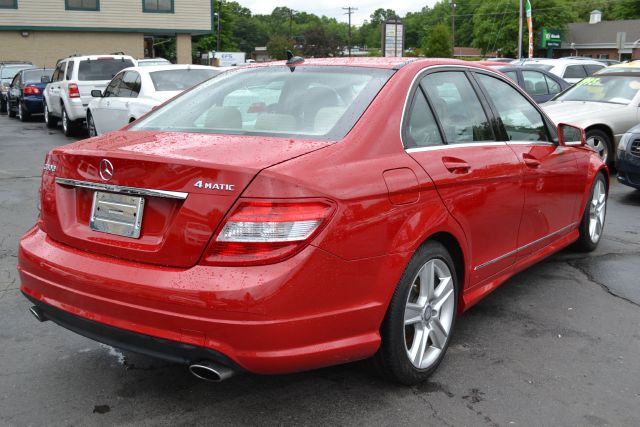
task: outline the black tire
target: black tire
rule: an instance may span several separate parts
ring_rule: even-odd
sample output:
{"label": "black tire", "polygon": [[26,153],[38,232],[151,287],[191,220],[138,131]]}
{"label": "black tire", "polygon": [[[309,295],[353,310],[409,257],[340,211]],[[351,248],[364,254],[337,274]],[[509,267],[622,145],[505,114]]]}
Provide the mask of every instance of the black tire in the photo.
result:
{"label": "black tire", "polygon": [[[606,216],[606,204],[608,195],[608,191],[606,179],[602,173],[599,173],[594,181],[591,189],[589,198],[586,204],[584,211],[579,227],[580,236],[573,246],[573,249],[579,252],[590,252],[596,249],[604,231],[604,223]],[[597,206],[593,204],[594,194],[598,188],[604,189],[604,197],[602,206],[601,227],[596,237],[592,231],[591,226],[595,214],[597,214]]]}
{"label": "black tire", "polygon": [[586,139],[588,143],[592,140],[602,142],[602,150],[597,150],[599,155],[607,165],[608,167],[612,167],[614,163],[615,153],[611,139],[607,133],[599,129],[591,129],[586,132]]}
{"label": "black tire", "polygon": [[24,107],[21,101],[18,101],[18,117],[21,122],[26,122],[30,120],[31,116],[31,114]]}
{"label": "black tire", "polygon": [[[410,261],[396,287],[380,330],[382,342],[380,348],[374,357],[374,365],[386,379],[406,385],[416,384],[425,381],[438,367],[445,355],[454,331],[459,295],[459,286],[454,263],[448,251],[440,242],[428,241],[417,250]],[[436,286],[434,294],[441,288],[440,295],[448,294],[445,313],[445,305],[426,303],[424,308],[415,317],[419,321],[409,325],[404,317],[413,296],[423,295],[418,274],[428,265],[435,261],[440,265],[446,265],[452,284],[445,285],[442,276]],[[417,328],[436,320],[440,324],[449,323],[450,327],[443,344],[437,345],[431,337],[431,332],[426,333],[427,339],[424,344],[431,343],[423,355],[428,356],[427,351],[434,351],[433,360],[423,367],[418,367],[410,360],[409,355],[418,337]],[[411,350],[408,341],[409,335],[412,341]],[[447,292],[444,286],[450,287]],[[449,300],[452,294],[453,303]],[[442,317],[446,312],[447,318]],[[420,360],[425,361],[421,355]]]}
{"label": "black tire", "polygon": [[5,100],[0,96],[0,113],[6,113],[7,111],[7,101]]}
{"label": "black tire", "polygon": [[96,129],[94,120],[90,111],[88,111],[87,114],[87,120],[86,118],[87,126],[87,130],[89,138],[97,136],[97,131]]}
{"label": "black tire", "polygon": [[62,129],[65,136],[70,137],[74,136],[76,128],[75,123],[69,119],[65,108],[62,105],[62,115],[61,119],[62,125]]}
{"label": "black tire", "polygon": [[51,114],[46,103],[44,103],[44,117],[45,123],[47,127],[52,129],[57,127],[58,121],[58,119]]}

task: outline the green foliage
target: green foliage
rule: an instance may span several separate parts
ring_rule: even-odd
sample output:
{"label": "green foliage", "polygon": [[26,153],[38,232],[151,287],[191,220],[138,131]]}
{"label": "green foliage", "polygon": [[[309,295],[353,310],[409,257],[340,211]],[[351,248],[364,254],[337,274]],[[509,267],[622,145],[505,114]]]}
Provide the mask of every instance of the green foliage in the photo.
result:
{"label": "green foliage", "polygon": [[266,46],[267,47],[267,51],[272,58],[278,60],[282,60],[287,59],[287,51],[294,51],[293,41],[285,36],[277,35],[271,37],[269,41]]}
{"label": "green foliage", "polygon": [[422,49],[426,57],[438,57],[440,58],[452,56],[451,41],[451,32],[448,26],[444,24],[439,24],[432,27],[425,37]]}

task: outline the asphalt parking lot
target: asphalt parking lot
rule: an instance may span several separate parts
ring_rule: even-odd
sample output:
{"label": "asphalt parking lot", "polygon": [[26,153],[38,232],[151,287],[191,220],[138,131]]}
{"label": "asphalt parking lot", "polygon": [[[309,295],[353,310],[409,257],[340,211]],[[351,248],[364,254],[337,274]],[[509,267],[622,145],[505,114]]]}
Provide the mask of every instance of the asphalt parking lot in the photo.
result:
{"label": "asphalt parking lot", "polygon": [[39,323],[27,312],[30,305],[20,294],[16,268],[18,239],[35,222],[38,186],[45,153],[53,147],[71,142],[58,131],[48,130],[42,122],[21,123],[4,115],[0,117],[0,425],[239,425],[381,425],[526,426],[531,425],[640,426],[640,198],[640,192],[613,182],[603,240],[596,252],[586,255],[563,251],[511,279],[461,318],[450,350],[439,370],[428,382],[416,387],[395,386],[378,379],[361,363],[284,376],[238,376],[218,385],[194,379],[185,368],[110,348],[63,329],[50,322]]}

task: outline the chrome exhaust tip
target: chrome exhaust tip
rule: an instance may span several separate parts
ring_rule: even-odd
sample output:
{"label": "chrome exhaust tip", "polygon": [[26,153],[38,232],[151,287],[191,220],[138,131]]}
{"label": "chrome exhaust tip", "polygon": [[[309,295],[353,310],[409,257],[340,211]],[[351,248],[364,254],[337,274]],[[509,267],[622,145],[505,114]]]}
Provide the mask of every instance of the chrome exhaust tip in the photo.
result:
{"label": "chrome exhaust tip", "polygon": [[209,361],[203,361],[189,365],[189,370],[191,374],[200,379],[213,382],[221,382],[233,376],[236,373],[231,369],[225,366]]}
{"label": "chrome exhaust tip", "polygon": [[34,317],[40,322],[44,322],[48,320],[49,320],[41,309],[36,306],[33,306],[29,308],[29,310]]}

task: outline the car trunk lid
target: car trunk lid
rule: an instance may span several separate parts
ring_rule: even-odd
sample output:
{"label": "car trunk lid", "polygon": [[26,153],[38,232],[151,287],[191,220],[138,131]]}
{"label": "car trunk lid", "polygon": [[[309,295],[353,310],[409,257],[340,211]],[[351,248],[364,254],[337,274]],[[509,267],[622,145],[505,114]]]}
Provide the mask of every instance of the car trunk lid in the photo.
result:
{"label": "car trunk lid", "polygon": [[[53,240],[79,249],[134,261],[177,267],[189,267],[197,262],[216,228],[244,189],[262,169],[327,146],[330,142],[310,141],[293,141],[289,139],[257,137],[122,131],[69,145],[53,150],[47,161],[47,165],[55,165],[55,173],[48,169],[43,174],[41,201],[41,226]],[[135,238],[95,231],[90,226],[96,191],[111,194],[132,194],[131,189],[135,190],[133,194],[144,199],[139,237]],[[111,174],[105,173],[103,159],[111,164]]]}

